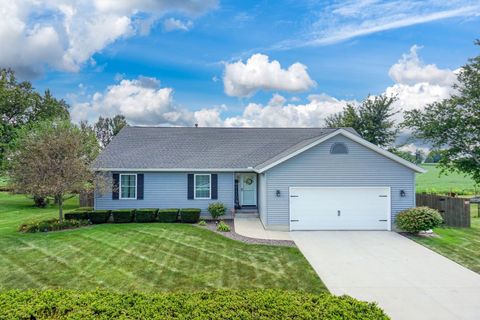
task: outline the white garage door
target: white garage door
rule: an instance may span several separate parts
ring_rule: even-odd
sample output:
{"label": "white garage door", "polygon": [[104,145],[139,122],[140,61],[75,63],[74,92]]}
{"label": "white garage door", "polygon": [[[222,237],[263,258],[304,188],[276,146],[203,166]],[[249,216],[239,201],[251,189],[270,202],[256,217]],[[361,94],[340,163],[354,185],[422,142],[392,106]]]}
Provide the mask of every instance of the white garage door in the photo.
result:
{"label": "white garage door", "polygon": [[390,230],[390,187],[290,187],[290,230]]}

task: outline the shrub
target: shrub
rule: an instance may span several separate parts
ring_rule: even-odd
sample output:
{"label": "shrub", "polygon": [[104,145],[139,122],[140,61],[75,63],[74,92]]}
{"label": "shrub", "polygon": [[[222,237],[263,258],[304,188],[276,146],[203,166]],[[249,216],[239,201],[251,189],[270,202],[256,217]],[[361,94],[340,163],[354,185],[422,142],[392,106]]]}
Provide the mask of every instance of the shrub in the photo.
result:
{"label": "shrub", "polygon": [[440,225],[443,221],[442,217],[437,210],[427,207],[419,207],[407,209],[399,213],[396,218],[396,225],[402,230],[411,233],[415,233],[432,229]]}
{"label": "shrub", "polygon": [[65,219],[70,220],[88,220],[90,212],[72,211],[64,214]]}
{"label": "shrub", "polygon": [[330,320],[334,319],[365,320],[378,320],[389,319],[387,315],[373,303],[362,302],[348,296],[334,296],[328,293],[316,294],[300,292],[276,290],[219,290],[192,292],[162,292],[150,293],[128,292],[123,293],[101,290],[86,292],[62,289],[36,290],[6,290],[0,293],[0,306],[2,306],[2,316],[6,319],[84,319],[88,320],[99,319],[242,319],[246,320],[261,319],[317,319]]}
{"label": "shrub", "polygon": [[156,221],[157,211],[159,210],[155,209],[139,209],[135,210],[135,221],[140,223],[147,222],[154,222]]}
{"label": "shrub", "polygon": [[96,210],[94,211],[89,213],[89,218],[92,224],[99,224],[108,222],[111,212],[110,210]]}
{"label": "shrub", "polygon": [[231,230],[229,224],[228,226],[225,222],[221,221],[220,222],[219,224],[218,222],[217,229],[218,231],[227,232],[229,232]]}
{"label": "shrub", "polygon": [[47,198],[40,196],[34,195],[33,198],[34,204],[35,206],[40,208],[44,208],[49,204],[49,200]]}
{"label": "shrub", "polygon": [[92,207],[81,207],[77,208],[73,211],[86,212],[90,212],[94,211],[94,208]]}
{"label": "shrub", "polygon": [[164,222],[169,223],[167,222],[173,223],[171,222],[176,222],[178,218],[178,215],[179,209],[173,208],[170,209],[162,209],[158,210],[157,214],[159,223],[160,222]]}
{"label": "shrub", "polygon": [[221,216],[225,214],[227,208],[226,207],[222,202],[212,202],[214,203],[210,203],[208,207],[208,210],[214,220]]}
{"label": "shrub", "polygon": [[89,225],[89,220],[69,220],[65,219],[61,224],[58,219],[50,219],[48,220],[43,220],[26,223],[20,225],[19,230],[21,232],[29,233],[42,232],[57,231],[67,229],[77,228],[82,226]]}
{"label": "shrub", "polygon": [[127,210],[112,210],[112,215],[114,224],[115,223],[129,223],[133,221],[133,211],[129,209],[125,209]]}
{"label": "shrub", "polygon": [[198,222],[200,217],[201,209],[195,208],[185,208],[180,210],[180,221],[186,223],[196,223]]}
{"label": "shrub", "polygon": [[200,220],[198,223],[199,226],[206,226],[207,224],[205,220]]}

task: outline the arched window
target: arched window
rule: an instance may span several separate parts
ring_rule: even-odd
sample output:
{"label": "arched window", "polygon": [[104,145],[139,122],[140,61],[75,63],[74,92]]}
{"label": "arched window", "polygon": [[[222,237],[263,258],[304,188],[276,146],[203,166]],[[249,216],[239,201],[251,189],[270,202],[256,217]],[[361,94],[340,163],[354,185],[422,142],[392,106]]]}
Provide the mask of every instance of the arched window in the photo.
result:
{"label": "arched window", "polygon": [[343,143],[339,142],[340,143],[335,143],[331,146],[330,153],[333,154],[348,154],[348,150],[347,146]]}

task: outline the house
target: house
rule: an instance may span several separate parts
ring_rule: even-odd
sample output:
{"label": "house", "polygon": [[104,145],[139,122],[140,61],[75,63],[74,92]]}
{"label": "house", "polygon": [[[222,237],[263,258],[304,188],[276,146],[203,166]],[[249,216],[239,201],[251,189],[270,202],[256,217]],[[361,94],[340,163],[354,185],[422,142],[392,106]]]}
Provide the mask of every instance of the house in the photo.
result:
{"label": "house", "polygon": [[107,173],[113,186],[109,192],[95,193],[95,209],[146,208],[201,208],[204,215],[210,202],[221,201],[230,209],[258,211],[261,220],[266,229],[277,230],[392,230],[395,215],[402,210],[415,206],[415,173],[425,172],[421,168],[364,140],[351,128],[328,129],[316,128],[229,128],[189,127],[125,127],[96,159],[93,169]]}

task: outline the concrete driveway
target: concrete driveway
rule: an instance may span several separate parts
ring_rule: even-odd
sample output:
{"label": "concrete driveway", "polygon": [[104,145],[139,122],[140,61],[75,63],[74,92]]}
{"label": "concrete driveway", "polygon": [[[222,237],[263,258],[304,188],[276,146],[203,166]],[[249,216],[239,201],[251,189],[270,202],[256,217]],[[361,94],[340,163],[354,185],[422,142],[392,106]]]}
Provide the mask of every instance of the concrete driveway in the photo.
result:
{"label": "concrete driveway", "polygon": [[291,232],[290,235],[331,292],[336,295],[346,294],[365,301],[375,301],[394,319],[480,319],[480,275],[394,232],[370,231],[349,232],[345,231],[308,231],[306,232]]}

